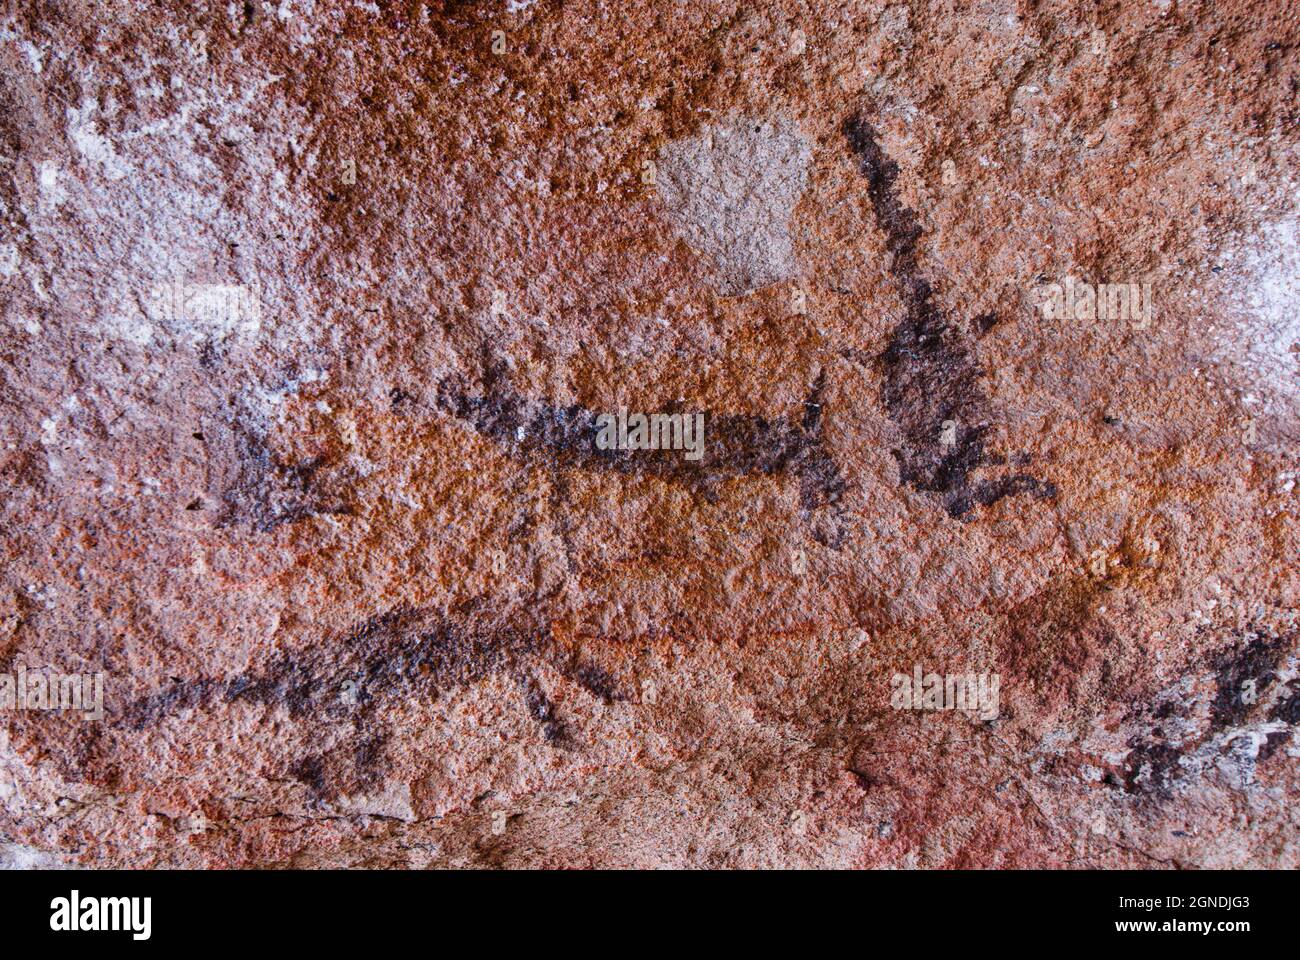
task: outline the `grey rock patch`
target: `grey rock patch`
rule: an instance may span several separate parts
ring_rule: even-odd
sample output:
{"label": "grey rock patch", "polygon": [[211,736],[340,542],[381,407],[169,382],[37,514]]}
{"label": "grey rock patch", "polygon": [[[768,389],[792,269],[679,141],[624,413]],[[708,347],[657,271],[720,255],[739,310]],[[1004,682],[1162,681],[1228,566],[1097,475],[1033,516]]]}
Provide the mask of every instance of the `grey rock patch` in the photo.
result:
{"label": "grey rock patch", "polygon": [[793,277],[797,272],[788,220],[806,184],[811,148],[794,123],[779,119],[768,121],[740,117],[704,128],[698,135],[673,141],[660,151],[657,187],[674,225],[692,248],[710,258],[716,267],[715,284],[723,296],[738,296]]}
{"label": "grey rock patch", "polygon": [[46,851],[16,843],[0,842],[0,870],[36,870],[67,869],[68,866],[63,856],[54,852]]}

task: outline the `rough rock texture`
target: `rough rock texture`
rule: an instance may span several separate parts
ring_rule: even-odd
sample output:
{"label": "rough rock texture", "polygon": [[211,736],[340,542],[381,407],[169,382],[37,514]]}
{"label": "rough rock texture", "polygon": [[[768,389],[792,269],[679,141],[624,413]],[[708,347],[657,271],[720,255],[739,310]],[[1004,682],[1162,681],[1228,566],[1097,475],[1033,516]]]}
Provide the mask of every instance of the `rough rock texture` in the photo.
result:
{"label": "rough rock texture", "polygon": [[656,178],[670,221],[679,227],[688,244],[711,260],[720,293],[736,296],[797,276],[788,221],[806,185],[806,170],[810,157],[808,144],[791,124],[758,122],[735,116],[726,125],[708,125],[699,135],[668,142],[661,153],[663,180]]}
{"label": "rough rock texture", "polygon": [[[0,711],[0,864],[270,866],[1300,866],[1297,453],[1300,448],[1296,6],[1283,0],[1101,3],[559,2],[1,0],[0,57],[0,671],[104,672],[104,720],[18,708]],[[596,450],[595,417],[618,410],[706,412],[706,453]],[[923,671],[997,674],[999,715],[892,709],[893,676]],[[1037,297],[1064,280],[1152,285],[1152,321],[1045,318]]]}

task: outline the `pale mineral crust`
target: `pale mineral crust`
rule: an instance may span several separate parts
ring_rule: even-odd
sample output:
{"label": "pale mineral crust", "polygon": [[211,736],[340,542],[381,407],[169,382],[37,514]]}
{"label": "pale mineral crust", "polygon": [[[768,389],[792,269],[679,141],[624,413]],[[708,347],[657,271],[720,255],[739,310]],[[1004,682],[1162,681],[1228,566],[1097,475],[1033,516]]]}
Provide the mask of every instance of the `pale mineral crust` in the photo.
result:
{"label": "pale mineral crust", "polygon": [[[14,703],[0,710],[0,865],[19,867],[1300,867],[1297,507],[1300,382],[1297,8],[1290,2],[622,2],[0,0],[0,673],[103,674],[103,719]],[[705,452],[596,450],[595,418],[616,410],[706,414]],[[997,677],[997,711],[894,709],[897,678],[920,671]],[[1046,317],[1042,292],[1066,284],[1150,284],[1150,317]]]}

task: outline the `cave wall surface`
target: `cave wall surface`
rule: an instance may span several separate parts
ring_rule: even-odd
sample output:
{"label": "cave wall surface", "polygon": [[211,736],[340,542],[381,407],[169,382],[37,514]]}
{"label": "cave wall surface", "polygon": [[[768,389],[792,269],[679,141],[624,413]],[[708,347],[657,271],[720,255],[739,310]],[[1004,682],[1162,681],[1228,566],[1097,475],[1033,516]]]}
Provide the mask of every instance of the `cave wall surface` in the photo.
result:
{"label": "cave wall surface", "polygon": [[[1290,2],[699,2],[2,0],[0,21],[0,675],[101,675],[103,717],[0,698],[0,864],[11,866],[458,867],[1298,867],[1300,341],[1298,13]],[[601,416],[620,411],[704,416],[703,451],[604,449]],[[978,709],[899,701],[918,674],[983,678]]]}

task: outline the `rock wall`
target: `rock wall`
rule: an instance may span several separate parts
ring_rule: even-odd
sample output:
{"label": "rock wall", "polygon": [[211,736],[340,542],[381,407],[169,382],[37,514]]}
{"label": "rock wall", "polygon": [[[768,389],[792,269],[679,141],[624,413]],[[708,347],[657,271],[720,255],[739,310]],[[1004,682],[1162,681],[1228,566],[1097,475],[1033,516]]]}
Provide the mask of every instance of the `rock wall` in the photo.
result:
{"label": "rock wall", "polygon": [[[186,4],[165,0],[2,0],[0,36],[0,863],[13,866],[754,867],[1298,867],[1298,502],[1300,393],[1296,9],[1283,1],[917,3],[295,0]],[[704,418],[702,453],[627,447],[635,413]],[[62,678],[99,676],[102,712],[70,708]],[[611,450],[595,439],[610,414],[625,432]]]}

